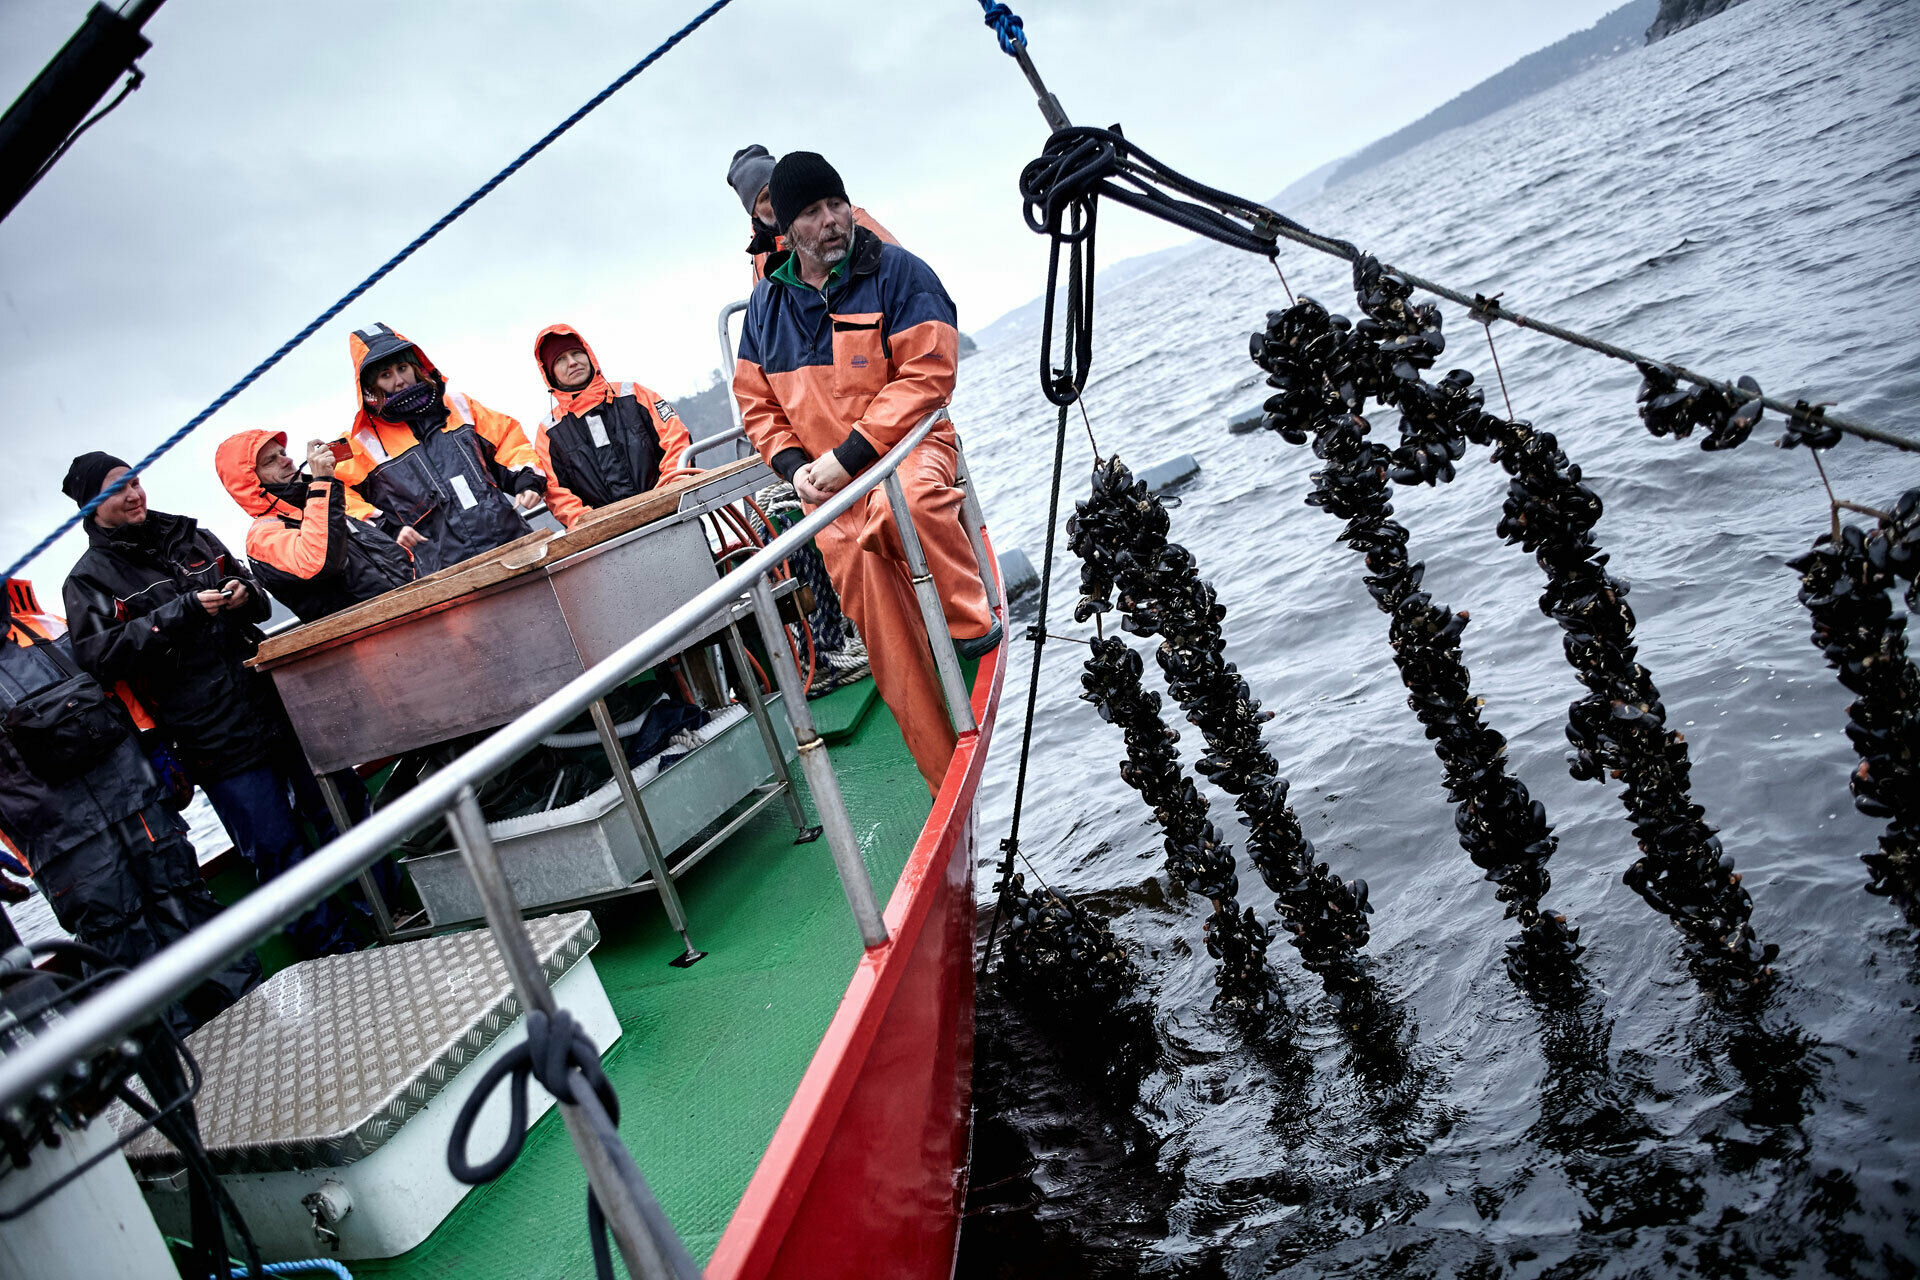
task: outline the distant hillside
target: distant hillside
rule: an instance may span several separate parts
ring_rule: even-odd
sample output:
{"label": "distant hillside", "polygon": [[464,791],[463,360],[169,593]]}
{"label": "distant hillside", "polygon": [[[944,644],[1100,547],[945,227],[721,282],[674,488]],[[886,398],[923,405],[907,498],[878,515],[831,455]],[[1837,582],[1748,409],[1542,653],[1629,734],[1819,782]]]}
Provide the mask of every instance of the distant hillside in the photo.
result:
{"label": "distant hillside", "polygon": [[1652,43],[1715,15],[1743,1],[1741,0],[1660,0],[1658,13],[1646,33],[1646,43]]}
{"label": "distant hillside", "polygon": [[[1465,126],[1545,90],[1606,60],[1646,44],[1649,27],[1662,11],[1662,0],[1632,0],[1592,26],[1524,57],[1407,126],[1367,146],[1342,163],[1325,184],[1333,186],[1405,152],[1449,130]],[[1712,4],[1716,0],[1676,0],[1686,5]]]}
{"label": "distant hillside", "polygon": [[716,372],[705,389],[696,393],[674,398],[673,403],[678,414],[686,424],[693,439],[703,439],[733,426],[732,413],[729,403],[731,385]]}

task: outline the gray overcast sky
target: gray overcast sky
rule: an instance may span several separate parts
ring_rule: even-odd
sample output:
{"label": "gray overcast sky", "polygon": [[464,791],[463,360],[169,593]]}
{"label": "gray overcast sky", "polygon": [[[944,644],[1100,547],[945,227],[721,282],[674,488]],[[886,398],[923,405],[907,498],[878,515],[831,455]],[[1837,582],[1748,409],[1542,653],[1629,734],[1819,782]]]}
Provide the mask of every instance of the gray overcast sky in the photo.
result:
{"label": "gray overcast sky", "polygon": [[[0,392],[9,461],[0,488],[0,551],[7,563],[71,510],[57,487],[73,454],[99,447],[137,459],[355,282],[699,9],[698,0],[452,0],[387,5],[171,0],[147,26],[146,84],[79,143],[0,228]],[[737,0],[234,402],[155,468],[147,482],[154,507],[197,515],[238,550],[247,521],[211,474],[214,445],[246,426],[273,425],[299,440],[340,435],[354,410],[344,339],[350,328],[383,319],[419,341],[458,387],[530,426],[546,411],[529,344],[539,327],[564,320],[583,329],[614,376],[636,378],[671,396],[700,389],[718,362],[714,315],[746,291],[745,218],[722,178],[731,152],[747,142],[827,153],[854,196],[940,272],[971,331],[1039,293],[1046,250],[1021,222],[1015,179],[1045,135],[1023,78],[997,47],[973,0]],[[1522,55],[1592,23],[1622,0],[1325,3],[1321,0],[1027,0],[1019,4],[1036,62],[1077,121],[1122,124],[1146,149],[1203,181],[1258,198],[1410,121]],[[6,0],[0,7],[0,101],[10,102],[82,21],[90,0]],[[1186,238],[1166,226],[1118,208],[1102,220],[1101,261],[1109,263]],[[30,570],[50,599],[83,544],[74,532]]]}

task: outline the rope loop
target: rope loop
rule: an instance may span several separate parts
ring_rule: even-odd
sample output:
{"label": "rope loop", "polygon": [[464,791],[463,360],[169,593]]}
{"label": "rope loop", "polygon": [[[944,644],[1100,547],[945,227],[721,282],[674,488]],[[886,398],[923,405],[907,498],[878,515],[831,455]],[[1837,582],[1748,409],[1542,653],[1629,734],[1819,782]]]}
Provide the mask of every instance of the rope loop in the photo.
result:
{"label": "rope loop", "polygon": [[[598,1049],[571,1013],[562,1007],[550,1015],[536,1009],[527,1013],[526,1038],[489,1067],[461,1108],[449,1137],[447,1157],[449,1172],[466,1185],[479,1185],[496,1179],[509,1168],[523,1149],[528,1127],[528,1079],[537,1079],[562,1105],[579,1103],[577,1072],[602,1105],[611,1124],[618,1125],[619,1101],[601,1066]],[[475,1164],[469,1159],[468,1150],[473,1126],[501,1080],[511,1075],[508,1132],[496,1154]],[[598,1278],[613,1280],[612,1257],[603,1210],[590,1188],[587,1205],[590,1240]],[[597,1132],[598,1140],[612,1148],[620,1144],[617,1131]]]}
{"label": "rope loop", "polygon": [[[471,1186],[493,1181],[511,1165],[524,1146],[529,1109],[526,1086],[530,1077],[539,1081],[560,1103],[576,1102],[573,1070],[577,1068],[616,1124],[619,1115],[618,1100],[601,1067],[599,1055],[590,1037],[566,1009],[558,1009],[551,1015],[535,1010],[527,1014],[526,1038],[495,1062],[481,1078],[456,1119],[448,1142],[448,1169],[457,1180]],[[509,1131],[495,1155],[476,1163],[468,1159],[471,1129],[500,1081],[511,1074]]]}
{"label": "rope loop", "polygon": [[993,3],[989,0],[980,0],[984,15],[984,25],[996,31],[1000,50],[1009,56],[1017,56],[1028,47],[1022,21],[1005,3]]}

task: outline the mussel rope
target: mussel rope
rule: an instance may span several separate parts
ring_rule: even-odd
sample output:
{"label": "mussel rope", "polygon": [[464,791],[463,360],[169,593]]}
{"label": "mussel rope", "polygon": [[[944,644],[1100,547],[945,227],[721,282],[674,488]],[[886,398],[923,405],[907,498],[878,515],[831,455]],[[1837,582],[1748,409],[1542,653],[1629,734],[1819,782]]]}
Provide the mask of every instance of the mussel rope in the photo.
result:
{"label": "mussel rope", "polygon": [[1068,404],[1059,405],[1053,474],[1036,622],[1025,632],[1033,646],[1013,809],[1007,837],[1000,843],[1003,856],[996,884],[996,902],[978,972],[983,978],[990,961],[1006,898],[1013,886],[1014,862],[1019,855],[1019,830],[1023,809],[1042,654],[1048,635],[1046,630],[1060,497],[1063,481],[1065,443],[1067,434]]}
{"label": "mussel rope", "polygon": [[[1059,227],[1065,209],[1084,211],[1086,236],[1091,236],[1097,199],[1102,194],[1184,229],[1277,262],[1278,237],[1351,263],[1367,255],[1351,242],[1315,232],[1265,205],[1200,184],[1136,148],[1118,130],[1068,125],[1052,116],[1060,109],[1031,62],[1024,26],[1005,6],[984,3],[987,25],[997,32],[1002,50],[1016,59],[1039,95],[1039,104],[1053,132],[1041,155],[1021,172],[1020,190],[1029,227],[1059,243],[1075,241]],[[1521,312],[1500,304],[1501,290],[1490,296],[1459,290],[1389,264],[1384,268],[1424,291],[1472,309],[1476,318],[1499,319],[1617,360],[1661,369],[1672,377],[1746,399],[1748,395],[1736,385]],[[1760,395],[1761,402],[1795,421],[1811,422],[1905,451],[1920,453],[1920,441],[1835,413],[1830,406]],[[1086,322],[1090,330],[1092,278],[1086,280]],[[1055,394],[1043,363],[1041,384],[1051,400]],[[1043,344],[1051,341],[1051,324],[1043,332]],[[1188,198],[1179,200],[1159,188],[1166,188]]]}
{"label": "mussel rope", "polygon": [[360,281],[138,462],[132,468],[12,563],[3,576],[9,579],[20,576],[22,570],[101,505],[178,444],[351,304],[622,88],[645,71],[732,1],[714,0],[706,8],[476,189],[367,277]]}

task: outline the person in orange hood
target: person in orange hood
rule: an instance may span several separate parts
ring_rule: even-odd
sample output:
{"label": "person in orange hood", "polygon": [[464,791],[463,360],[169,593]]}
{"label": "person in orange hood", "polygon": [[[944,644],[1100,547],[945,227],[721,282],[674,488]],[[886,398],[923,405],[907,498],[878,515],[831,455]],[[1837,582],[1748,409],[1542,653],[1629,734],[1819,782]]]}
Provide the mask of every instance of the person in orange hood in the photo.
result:
{"label": "person in orange hood", "polygon": [[336,460],[331,446],[315,440],[308,445],[309,479],[286,453],[287,434],[255,428],[229,437],[216,449],[216,470],[227,490],[243,510],[256,517],[246,536],[245,552],[261,585],[307,623],[412,581],[413,562],[394,539],[370,523],[346,515],[345,487],[335,479]]}
{"label": "person in orange hood", "polygon": [[573,327],[558,323],[540,331],[533,345],[536,361],[553,397],[554,409],[535,431],[534,448],[539,464],[549,477],[545,498],[552,514],[570,529],[591,510],[697,473],[684,462],[691,441],[688,430],[668,400],[636,382],[610,383],[586,340]]}
{"label": "person in orange hood", "polygon": [[[746,251],[752,259],[752,280],[756,284],[765,276],[769,258],[792,248],[789,241],[776,227],[769,185],[777,161],[763,145],[751,144],[735,153],[729,166],[727,179],[750,218],[751,238]],[[899,241],[863,208],[854,205],[851,210],[855,224],[872,232],[884,243],[898,245]]]}
{"label": "person in orange hood", "polygon": [[358,410],[349,435],[353,455],[336,466],[335,476],[348,487],[347,514],[362,519],[374,517],[412,556],[421,577],[515,540],[529,532],[519,513],[537,506],[548,479],[518,422],[448,388],[445,379],[421,348],[382,323],[349,335]]}

